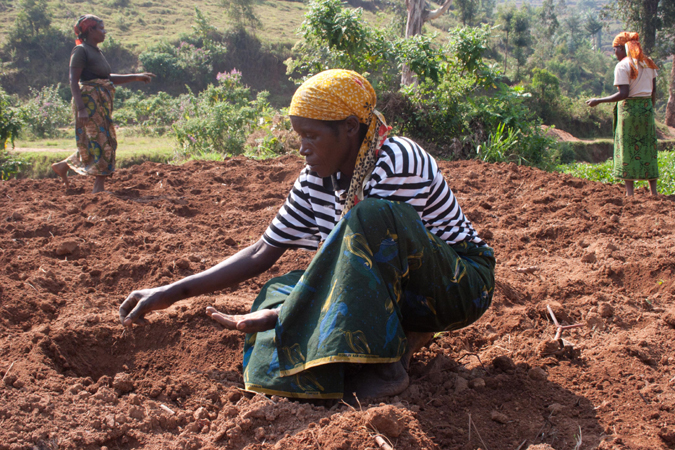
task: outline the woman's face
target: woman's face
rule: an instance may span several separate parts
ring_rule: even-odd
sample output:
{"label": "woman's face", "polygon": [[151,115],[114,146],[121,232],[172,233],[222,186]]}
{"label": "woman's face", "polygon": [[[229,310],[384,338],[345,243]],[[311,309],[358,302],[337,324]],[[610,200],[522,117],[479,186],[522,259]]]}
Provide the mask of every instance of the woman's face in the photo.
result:
{"label": "woman's face", "polygon": [[358,147],[354,150],[347,130],[348,126],[343,120],[334,127],[323,121],[295,116],[290,116],[291,123],[294,130],[299,136],[301,140],[300,154],[304,157],[311,170],[321,177],[327,177],[339,172],[351,176],[353,172]]}
{"label": "woman's face", "polygon": [[626,57],[626,52],[624,46],[615,46],[617,47],[613,47],[614,53],[617,59],[617,60],[621,61],[622,59]]}
{"label": "woman's face", "polygon": [[95,43],[97,44],[103,42],[105,39],[106,32],[103,21],[101,21],[88,30],[87,34],[87,38],[88,42]]}

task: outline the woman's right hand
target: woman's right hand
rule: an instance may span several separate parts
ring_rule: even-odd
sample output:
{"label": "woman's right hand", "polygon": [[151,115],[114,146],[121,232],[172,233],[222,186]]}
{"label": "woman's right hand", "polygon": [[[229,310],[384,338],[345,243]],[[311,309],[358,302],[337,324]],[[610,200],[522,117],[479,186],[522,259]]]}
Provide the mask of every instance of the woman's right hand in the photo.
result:
{"label": "woman's right hand", "polygon": [[157,310],[168,308],[173,303],[167,298],[166,291],[166,287],[156,287],[158,288],[145,289],[132,292],[121,305],[119,309],[119,315],[122,325],[131,327],[134,323],[138,325],[144,325],[149,322],[143,317],[148,313]]}
{"label": "woman's right hand", "polygon": [[89,119],[89,115],[86,109],[84,107],[80,109],[79,108],[77,116],[78,126],[83,127]]}

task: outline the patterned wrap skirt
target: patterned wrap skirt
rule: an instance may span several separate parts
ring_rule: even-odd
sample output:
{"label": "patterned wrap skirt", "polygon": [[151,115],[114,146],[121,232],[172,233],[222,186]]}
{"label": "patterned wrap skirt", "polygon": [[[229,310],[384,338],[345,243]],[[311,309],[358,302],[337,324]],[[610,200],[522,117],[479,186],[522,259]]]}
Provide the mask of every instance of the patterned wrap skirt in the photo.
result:
{"label": "patterned wrap skirt", "polygon": [[336,226],[305,271],[294,271],[265,283],[251,310],[278,308],[279,316],[275,329],[246,335],[243,361],[245,386],[249,390],[292,398],[337,399],[343,396],[345,363],[388,363],[400,360],[407,347],[405,331],[426,332],[450,331],[464,327],[476,321],[490,306],[494,289],[495,252],[489,247],[466,242],[451,246],[427,230],[413,207],[407,204],[368,198],[353,207]]}
{"label": "patterned wrap skirt", "polygon": [[68,166],[77,173],[82,175],[103,176],[111,176],[115,170],[115,158],[117,146],[117,140],[112,118],[114,93],[115,89],[113,83],[106,79],[96,79],[80,83],[81,95],[89,118],[84,126],[80,126],[77,119],[78,115],[77,108],[73,101],[73,109],[75,117],[77,151],[66,159]]}
{"label": "patterned wrap skirt", "polygon": [[650,97],[644,98],[630,98],[617,102],[614,109],[614,155],[613,176],[618,179],[629,180],[653,180],[659,177],[657,145],[657,138],[652,101]]}

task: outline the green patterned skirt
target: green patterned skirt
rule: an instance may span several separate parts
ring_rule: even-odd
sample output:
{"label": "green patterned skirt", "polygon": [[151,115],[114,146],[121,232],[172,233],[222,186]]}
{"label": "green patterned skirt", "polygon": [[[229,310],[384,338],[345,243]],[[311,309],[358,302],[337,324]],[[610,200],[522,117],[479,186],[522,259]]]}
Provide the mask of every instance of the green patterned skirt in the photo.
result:
{"label": "green patterned skirt", "polygon": [[292,272],[268,281],[252,306],[252,311],[279,307],[279,318],[275,329],[246,335],[243,361],[245,386],[249,390],[292,398],[343,398],[344,363],[385,363],[398,361],[406,351],[407,343],[404,331],[431,332],[455,330],[473,323],[488,309],[493,295],[495,258],[492,248],[465,242],[451,246],[428,231],[413,208],[408,204],[368,198],[358,204],[339,222],[306,270]]}
{"label": "green patterned skirt", "polygon": [[104,79],[95,79],[80,83],[82,100],[90,118],[83,127],[79,125],[77,120],[78,114],[76,107],[73,102],[76,127],[76,141],[78,150],[66,159],[68,166],[80,175],[109,176],[115,171],[115,158],[117,146],[116,135],[112,119],[113,103],[115,88],[111,81]]}
{"label": "green patterned skirt", "polygon": [[617,102],[614,111],[614,155],[613,176],[618,179],[629,180],[653,180],[659,177],[658,165],[657,140],[653,107],[651,98],[631,98]]}

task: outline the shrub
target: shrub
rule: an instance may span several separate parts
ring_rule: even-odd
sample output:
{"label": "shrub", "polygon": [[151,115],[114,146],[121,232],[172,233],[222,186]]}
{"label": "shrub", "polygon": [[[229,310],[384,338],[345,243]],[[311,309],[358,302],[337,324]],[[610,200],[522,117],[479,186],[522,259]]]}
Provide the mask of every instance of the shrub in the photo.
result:
{"label": "shrub", "polygon": [[246,151],[246,155],[253,158],[262,158],[275,157],[284,154],[292,153],[300,148],[300,140],[298,136],[292,129],[289,117],[286,115],[276,114],[273,116],[266,115],[258,122],[259,128],[248,136],[245,145]]}
{"label": "shrub", "polygon": [[174,122],[178,121],[181,116],[181,101],[180,97],[174,97],[164,92],[160,92],[154,95],[147,95],[140,91],[131,91],[127,89],[120,88],[116,95],[116,103],[118,107],[113,116],[116,123],[122,125],[137,125],[141,127],[141,134],[163,134]]}
{"label": "shrub", "polygon": [[12,107],[8,95],[0,87],[0,151],[3,151],[7,148],[8,144],[14,145],[14,139],[18,136],[22,126],[22,123],[17,109]]}
{"label": "shrub", "polygon": [[63,100],[59,94],[60,84],[45,87],[40,90],[30,89],[31,98],[19,108],[19,113],[26,132],[33,137],[37,138],[54,137],[59,136],[59,128],[67,126],[72,123],[72,113],[70,105]]}
{"label": "shrub", "polygon": [[241,74],[235,69],[228,73],[218,73],[218,84],[209,86],[197,95],[190,93],[181,97],[181,118],[172,126],[179,145],[177,156],[181,158],[212,153],[227,155],[239,154],[243,152],[247,135],[257,128],[259,119],[270,111],[266,92],[258,93],[256,100],[251,100],[250,89],[241,83]]}

